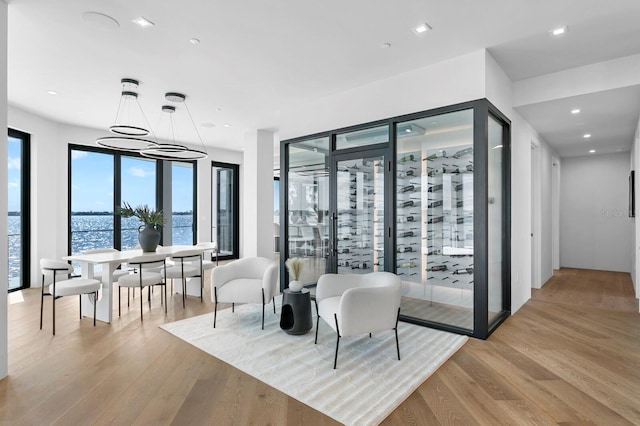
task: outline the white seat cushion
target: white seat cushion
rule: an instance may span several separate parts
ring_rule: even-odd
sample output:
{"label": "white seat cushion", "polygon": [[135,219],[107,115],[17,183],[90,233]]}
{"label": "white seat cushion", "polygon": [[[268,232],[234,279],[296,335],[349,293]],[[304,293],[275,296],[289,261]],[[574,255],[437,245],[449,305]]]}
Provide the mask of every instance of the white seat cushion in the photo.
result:
{"label": "white seat cushion", "polygon": [[242,301],[242,303],[262,303],[262,279],[239,278],[229,281],[221,288],[217,289],[217,298],[218,302],[231,302]]}
{"label": "white seat cushion", "polygon": [[[142,286],[147,286],[161,284],[163,280],[162,274],[145,270],[142,274]],[[129,287],[140,287],[140,276],[139,272],[134,274],[130,274],[122,277],[118,280],[118,286]]]}
{"label": "white seat cushion", "polygon": [[183,268],[178,262],[176,265],[166,268],[166,278],[173,279],[179,279],[183,277],[183,270],[184,272],[184,277],[192,277],[200,274],[199,264],[198,266],[189,263],[185,263]]}
{"label": "white seat cushion", "polygon": [[[100,281],[95,279],[79,278],[72,279],[56,282],[55,289],[55,296],[64,296],[85,294],[95,292],[99,290],[101,285]],[[54,289],[53,284],[49,285],[49,291],[52,295]]]}
{"label": "white seat cushion", "polygon": [[337,296],[333,297],[329,297],[322,300],[318,305],[318,313],[325,321],[330,327],[336,331],[336,327],[334,315],[338,312],[341,296]]}

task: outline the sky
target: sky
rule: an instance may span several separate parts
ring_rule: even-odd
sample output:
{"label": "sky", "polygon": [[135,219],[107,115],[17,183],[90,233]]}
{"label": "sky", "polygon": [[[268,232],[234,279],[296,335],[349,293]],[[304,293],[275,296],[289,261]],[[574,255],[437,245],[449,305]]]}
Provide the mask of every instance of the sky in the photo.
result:
{"label": "sky", "polygon": [[[112,211],[113,201],[114,157],[108,154],[73,150],[72,155],[72,211]],[[128,203],[133,207],[145,204],[155,208],[155,160],[123,156],[121,163],[122,175],[121,200]],[[193,210],[193,183],[192,168],[175,163],[172,169],[172,179],[173,185],[172,200],[174,212],[189,211]]]}
{"label": "sky", "polygon": [[15,138],[9,137],[8,140],[8,211],[20,211],[20,186],[21,178],[20,180],[21,160],[21,147],[20,140]]}

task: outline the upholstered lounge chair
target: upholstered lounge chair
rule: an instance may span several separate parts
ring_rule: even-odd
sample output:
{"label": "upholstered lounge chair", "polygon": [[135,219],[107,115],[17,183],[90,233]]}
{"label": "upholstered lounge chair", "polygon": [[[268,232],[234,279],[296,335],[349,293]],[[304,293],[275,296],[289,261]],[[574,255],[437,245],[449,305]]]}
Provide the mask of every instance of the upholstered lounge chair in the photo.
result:
{"label": "upholstered lounge chair", "polygon": [[315,342],[317,342],[319,324],[321,317],[337,334],[337,338],[334,365],[334,370],[337,365],[337,357],[340,338],[350,336],[377,332],[389,330],[395,330],[397,353],[400,361],[400,355],[397,328],[400,309],[401,287],[401,281],[399,277],[389,272],[374,272],[368,274],[354,275],[325,274],[320,277],[317,283],[316,296],[316,309],[318,313]]}

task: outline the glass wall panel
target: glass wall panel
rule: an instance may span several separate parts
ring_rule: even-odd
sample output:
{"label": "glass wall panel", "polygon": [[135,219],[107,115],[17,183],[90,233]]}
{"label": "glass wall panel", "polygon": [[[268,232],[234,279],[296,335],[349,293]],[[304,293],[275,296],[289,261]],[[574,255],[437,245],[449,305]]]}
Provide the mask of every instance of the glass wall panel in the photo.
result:
{"label": "glass wall panel", "polygon": [[473,330],[474,290],[473,167],[473,110],[469,109],[400,123],[397,127],[396,191],[397,195],[396,270],[403,282],[402,315]]}
{"label": "glass wall panel", "polygon": [[288,256],[302,258],[304,262],[300,279],[305,284],[315,284],[319,276],[328,272],[329,214],[329,137],[321,138],[288,144],[287,187],[279,189],[286,192],[287,207],[286,222],[279,226],[288,226]]}
{"label": "glass wall panel", "polygon": [[374,271],[384,271],[384,156],[337,160],[337,257],[338,273],[368,273]]}
{"label": "glass wall panel", "polygon": [[387,124],[382,126],[346,133],[340,134],[336,136],[336,150],[359,147],[376,144],[385,143],[389,142],[389,128]]}
{"label": "glass wall panel", "polygon": [[194,244],[194,232],[195,228],[194,223],[194,168],[192,163],[172,162],[171,173],[171,196],[172,208],[171,221],[172,245],[190,245]]}
{"label": "glass wall panel", "polygon": [[503,207],[504,203],[503,196],[503,148],[504,144],[503,137],[503,125],[489,115],[488,128],[488,256],[488,318],[489,322],[497,315],[503,311],[503,257],[502,248],[503,226]]}
{"label": "glass wall panel", "polygon": [[[133,207],[140,205],[147,205],[151,208],[156,208],[156,160],[133,157],[121,156],[121,180],[120,184],[121,192],[121,200],[128,203]],[[122,217],[121,222],[121,250],[134,249],[138,244],[138,227],[143,224],[136,217],[126,218]]]}
{"label": "glass wall panel", "polygon": [[239,254],[239,225],[238,221],[239,191],[239,178],[238,174],[239,170],[238,165],[221,163],[212,163],[212,187],[214,192],[212,195],[212,241],[218,242],[219,256],[221,259],[238,258]]}

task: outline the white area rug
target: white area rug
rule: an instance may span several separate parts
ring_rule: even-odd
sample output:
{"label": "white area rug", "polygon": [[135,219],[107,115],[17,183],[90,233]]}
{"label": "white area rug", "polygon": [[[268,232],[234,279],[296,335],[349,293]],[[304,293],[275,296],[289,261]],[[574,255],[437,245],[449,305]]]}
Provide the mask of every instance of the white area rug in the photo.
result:
{"label": "white area rug", "polygon": [[[218,311],[216,329],[212,327],[213,317],[212,313],[160,326],[176,336],[342,423],[350,425],[378,425],[428,377],[466,342],[467,337],[400,322],[398,327],[400,345],[401,361],[397,360],[394,331],[375,334],[370,339],[367,335],[341,338],[337,369],[333,369],[336,338],[335,332],[321,319],[318,344],[314,345],[316,315],[313,306],[314,328],[307,334],[299,336],[288,335],[279,328],[279,315],[274,315],[272,304],[265,307],[265,329],[261,330],[261,305],[239,305],[232,314],[231,309]],[[275,298],[278,312],[282,299]]]}

